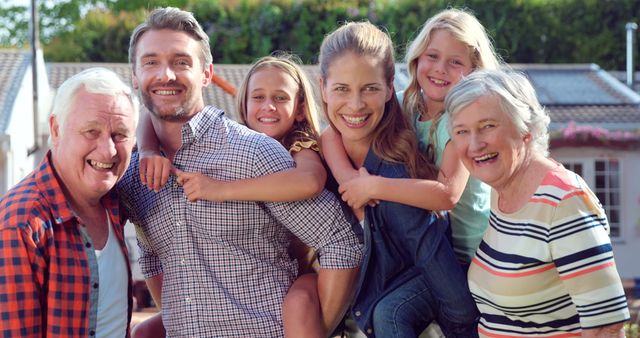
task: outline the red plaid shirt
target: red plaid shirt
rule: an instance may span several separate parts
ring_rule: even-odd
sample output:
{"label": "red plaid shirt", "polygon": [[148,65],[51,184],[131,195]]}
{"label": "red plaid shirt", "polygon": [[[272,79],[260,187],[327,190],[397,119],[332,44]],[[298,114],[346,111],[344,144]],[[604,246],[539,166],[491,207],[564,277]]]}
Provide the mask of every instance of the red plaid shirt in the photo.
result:
{"label": "red plaid shirt", "polygon": [[[92,242],[67,202],[53,168],[49,152],[39,167],[4,195],[0,203],[0,290],[0,337],[95,337],[99,283],[97,262]],[[108,212],[123,253],[128,258],[125,245],[118,201],[113,193],[104,197],[102,202]],[[128,323],[132,315],[131,285],[127,294],[129,299]],[[132,273],[129,268],[129,281]]]}

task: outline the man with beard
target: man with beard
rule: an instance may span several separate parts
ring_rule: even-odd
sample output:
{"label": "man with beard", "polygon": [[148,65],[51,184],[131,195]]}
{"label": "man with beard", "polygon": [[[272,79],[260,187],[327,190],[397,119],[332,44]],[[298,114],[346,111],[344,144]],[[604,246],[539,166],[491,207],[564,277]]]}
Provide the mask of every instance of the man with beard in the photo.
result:
{"label": "man with beard", "polygon": [[[281,309],[283,298],[296,276],[297,264],[287,252],[291,232],[318,251],[321,266],[318,279],[318,293],[334,297],[335,316],[339,316],[346,307],[361,255],[361,248],[335,197],[327,191],[312,199],[297,202],[273,203],[234,201],[219,203],[204,201],[188,202],[181,185],[184,181],[172,176],[167,184],[156,192],[144,188],[139,173],[138,154],[134,154],[132,164],[118,187],[132,222],[136,225],[141,253],[140,265],[153,298],[161,307],[162,319],[168,336],[213,337],[275,337],[283,335]],[[276,141],[227,119],[221,110],[204,104],[202,89],[209,84],[213,69],[208,37],[191,13],[174,8],[161,8],[153,11],[147,20],[135,29],[130,40],[129,56],[133,74],[133,83],[148,110],[162,151],[178,171],[199,172],[219,180],[231,181],[265,175],[294,167],[294,163],[287,151]]]}

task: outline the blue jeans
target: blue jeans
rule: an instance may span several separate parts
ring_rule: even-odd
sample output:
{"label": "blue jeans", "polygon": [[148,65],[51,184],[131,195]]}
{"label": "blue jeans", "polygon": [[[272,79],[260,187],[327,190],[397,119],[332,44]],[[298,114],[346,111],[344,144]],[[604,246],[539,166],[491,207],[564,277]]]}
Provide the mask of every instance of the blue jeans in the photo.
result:
{"label": "blue jeans", "polygon": [[479,315],[477,308],[469,292],[466,277],[447,241],[441,241],[439,248],[435,253],[433,258],[426,266],[419,275],[407,281],[386,295],[376,304],[373,314],[373,327],[377,337],[417,337],[433,320],[437,321],[446,337],[478,337],[477,328],[477,322]]}
{"label": "blue jeans", "polygon": [[431,307],[433,300],[429,290],[421,276],[417,276],[404,284],[387,295],[376,304],[373,314],[373,323],[374,331],[378,337],[402,338],[407,337],[417,337],[436,317],[435,313]]}

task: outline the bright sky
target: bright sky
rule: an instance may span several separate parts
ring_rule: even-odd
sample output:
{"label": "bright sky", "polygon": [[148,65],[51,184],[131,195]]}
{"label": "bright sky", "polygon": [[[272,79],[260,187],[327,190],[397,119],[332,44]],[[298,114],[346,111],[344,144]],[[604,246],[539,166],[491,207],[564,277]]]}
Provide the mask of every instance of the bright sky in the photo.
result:
{"label": "bright sky", "polygon": [[30,0],[4,0],[2,6],[4,7],[17,6],[15,5],[24,6],[30,6]]}

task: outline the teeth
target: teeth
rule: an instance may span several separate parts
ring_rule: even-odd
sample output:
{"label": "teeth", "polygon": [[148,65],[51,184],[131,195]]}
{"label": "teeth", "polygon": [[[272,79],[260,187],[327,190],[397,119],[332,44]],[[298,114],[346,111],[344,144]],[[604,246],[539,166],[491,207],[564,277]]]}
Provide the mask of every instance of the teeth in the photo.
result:
{"label": "teeth", "polygon": [[114,164],[112,163],[106,163],[98,162],[94,160],[90,160],[90,165],[96,168],[101,169],[110,169],[112,168]]}
{"label": "teeth", "polygon": [[350,116],[344,115],[342,116],[348,123],[353,124],[358,124],[364,122],[368,117],[368,115],[358,116]]}
{"label": "teeth", "polygon": [[174,90],[158,90],[154,92],[159,95],[176,95],[177,92]]}
{"label": "teeth", "polygon": [[447,82],[446,81],[432,78],[432,82],[438,85],[445,85]]}
{"label": "teeth", "polygon": [[497,153],[490,153],[479,157],[475,157],[474,160],[479,162],[488,160],[493,158],[497,156]]}
{"label": "teeth", "polygon": [[278,121],[280,120],[276,118],[272,118],[262,117],[263,118],[259,118],[258,121],[266,123],[273,123]]}

